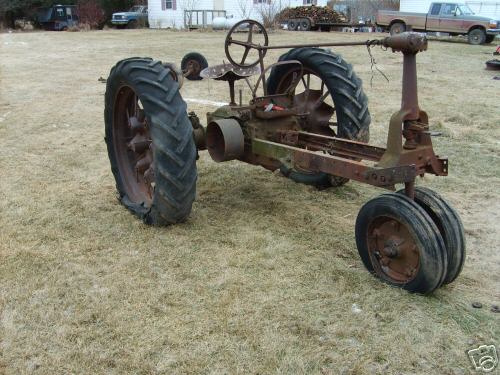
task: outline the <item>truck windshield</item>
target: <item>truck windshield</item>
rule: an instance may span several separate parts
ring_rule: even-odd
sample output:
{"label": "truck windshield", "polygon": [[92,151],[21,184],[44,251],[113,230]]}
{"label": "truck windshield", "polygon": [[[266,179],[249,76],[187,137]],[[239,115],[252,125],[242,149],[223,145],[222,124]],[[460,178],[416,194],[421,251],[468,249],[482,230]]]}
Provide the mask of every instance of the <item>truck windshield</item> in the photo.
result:
{"label": "truck windshield", "polygon": [[132,12],[136,12],[140,13],[141,12],[143,7],[141,6],[134,6],[128,11]]}
{"label": "truck windshield", "polygon": [[464,15],[472,15],[475,13],[467,6],[469,5],[458,5],[458,13]]}

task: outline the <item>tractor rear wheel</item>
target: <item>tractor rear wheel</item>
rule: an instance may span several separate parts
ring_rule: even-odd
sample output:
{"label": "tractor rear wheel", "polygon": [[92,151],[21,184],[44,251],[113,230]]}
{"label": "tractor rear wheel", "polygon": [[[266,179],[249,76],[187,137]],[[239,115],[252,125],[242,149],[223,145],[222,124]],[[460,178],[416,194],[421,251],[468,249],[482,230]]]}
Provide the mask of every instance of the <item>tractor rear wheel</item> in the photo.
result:
{"label": "tractor rear wheel", "polygon": [[444,241],[438,228],[426,211],[415,202],[404,195],[395,193],[387,193],[370,200],[361,209],[357,217],[355,230],[357,249],[366,268],[388,284],[403,288],[411,292],[426,294],[431,292],[441,286],[447,272],[447,252]]}
{"label": "tractor rear wheel", "polygon": [[[301,107],[311,114],[306,118],[309,128],[304,130],[314,133],[365,142],[369,142],[369,127],[371,119],[368,107],[368,100],[362,88],[362,82],[353,71],[352,66],[345,61],[341,56],[330,51],[318,48],[297,48],[282,55],[278,61],[297,60],[303,65],[303,74],[300,85],[295,88],[294,105]],[[282,172],[295,181],[319,187],[340,186],[346,183],[348,179],[323,173],[319,173],[297,170],[283,166]],[[300,72],[300,67],[291,64],[274,67],[271,71],[267,84],[268,94],[284,93]],[[337,122],[330,122],[335,113]]]}
{"label": "tractor rear wheel", "polygon": [[105,138],[112,170],[121,203],[147,224],[166,225],[184,221],[189,215],[195,196],[197,174],[196,165],[196,149],[192,134],[193,130],[186,111],[186,105],[179,92],[179,85],[174,78],[174,74],[160,62],[147,58],[130,58],[119,62],[113,67],[108,78],[105,96]]}

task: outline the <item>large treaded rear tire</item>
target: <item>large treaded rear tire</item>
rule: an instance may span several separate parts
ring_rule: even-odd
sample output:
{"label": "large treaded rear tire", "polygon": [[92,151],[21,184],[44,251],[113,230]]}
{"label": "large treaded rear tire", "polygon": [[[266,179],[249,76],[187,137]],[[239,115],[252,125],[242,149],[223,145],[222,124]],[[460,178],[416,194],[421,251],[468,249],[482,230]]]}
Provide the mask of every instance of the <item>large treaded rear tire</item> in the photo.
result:
{"label": "large treaded rear tire", "polygon": [[[179,92],[179,86],[168,69],[159,61],[155,61],[149,58],[130,58],[118,62],[111,70],[107,83],[105,98],[105,138],[112,170],[121,203],[137,216],[143,219],[145,223],[155,225],[167,225],[185,221],[190,213],[195,196],[197,175],[196,162],[196,149],[192,134],[192,127],[186,112],[186,105]],[[134,90],[142,104],[150,130],[153,147],[155,186],[151,205],[149,207],[142,202],[136,202],[130,199],[119,169],[113,141],[113,131],[114,105],[116,96],[123,85],[127,85]]]}
{"label": "large treaded rear tire", "polygon": [[[337,124],[337,137],[364,142],[369,142],[369,128],[371,119],[368,107],[368,99],[362,88],[362,82],[354,72],[352,66],[345,61],[342,56],[325,49],[315,48],[299,48],[291,50],[280,57],[278,61],[295,60],[300,61],[304,67],[313,71],[322,80],[329,91],[336,108]],[[342,177],[330,176],[324,173],[319,173],[312,175],[296,172],[287,175],[295,181],[320,187],[333,186],[339,186],[345,184],[348,180]],[[268,94],[278,94],[280,81],[290,69],[297,69],[292,65],[283,65],[272,68],[267,84]]]}

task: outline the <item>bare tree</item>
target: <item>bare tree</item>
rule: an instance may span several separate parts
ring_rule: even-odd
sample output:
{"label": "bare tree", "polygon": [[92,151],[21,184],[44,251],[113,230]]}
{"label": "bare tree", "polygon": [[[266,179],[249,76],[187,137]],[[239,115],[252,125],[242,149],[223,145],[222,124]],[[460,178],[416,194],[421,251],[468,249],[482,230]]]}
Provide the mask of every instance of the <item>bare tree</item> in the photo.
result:
{"label": "bare tree", "polygon": [[96,29],[100,26],[104,24],[105,20],[106,20],[104,11],[100,5],[97,0],[81,0],[77,2],[77,7],[78,11],[79,21],[81,25],[88,25],[88,27],[92,29]]}
{"label": "bare tree", "polygon": [[264,27],[269,28],[275,28],[277,21],[277,16],[280,11],[279,6],[279,2],[275,0],[267,0],[267,1],[260,3],[258,9],[258,13],[261,18]]}
{"label": "bare tree", "polygon": [[237,4],[238,6],[239,14],[242,19],[246,19],[250,18],[252,11],[250,4],[248,0],[238,0]]}

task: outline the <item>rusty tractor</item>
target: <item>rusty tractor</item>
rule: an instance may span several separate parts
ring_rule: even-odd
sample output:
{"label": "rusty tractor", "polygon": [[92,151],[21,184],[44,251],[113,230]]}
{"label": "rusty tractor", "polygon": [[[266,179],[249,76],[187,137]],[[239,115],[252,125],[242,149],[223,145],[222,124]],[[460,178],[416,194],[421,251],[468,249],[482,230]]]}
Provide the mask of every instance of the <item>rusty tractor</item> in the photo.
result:
{"label": "rusty tractor", "polygon": [[[261,24],[252,20],[244,20],[234,25],[225,39],[226,63],[204,69],[200,76],[228,82],[230,103],[207,114],[207,127],[202,126],[197,115],[188,111],[179,91],[182,75],[189,75],[190,70],[179,71],[171,65],[148,58],[131,58],[120,61],[110,70],[105,97],[105,128],[107,148],[121,203],[150,225],[169,225],[187,220],[195,197],[198,151],[207,150],[213,160],[219,162],[238,160],[280,172],[295,181],[320,187],[339,186],[353,180],[390,190],[367,202],[356,217],[355,235],[358,252],[366,268],[385,282],[412,292],[425,294],[453,281],[460,274],[465,258],[464,231],[458,214],[441,196],[429,189],[415,186],[416,177],[428,173],[443,177],[448,174],[448,159],[434,154],[427,113],[418,107],[416,55],[427,49],[427,40],[422,34],[408,33],[362,42],[324,43],[274,46],[268,44],[268,34]],[[386,149],[368,144],[370,116],[361,81],[341,56],[323,47],[378,46],[403,54],[402,104],[390,119]],[[251,94],[251,101],[242,104],[242,90],[236,103],[235,83],[245,79]],[[266,67],[263,60],[270,49],[289,49],[278,61]],[[254,75],[257,82],[252,86],[249,77]],[[405,187],[396,192],[398,183]]]}

